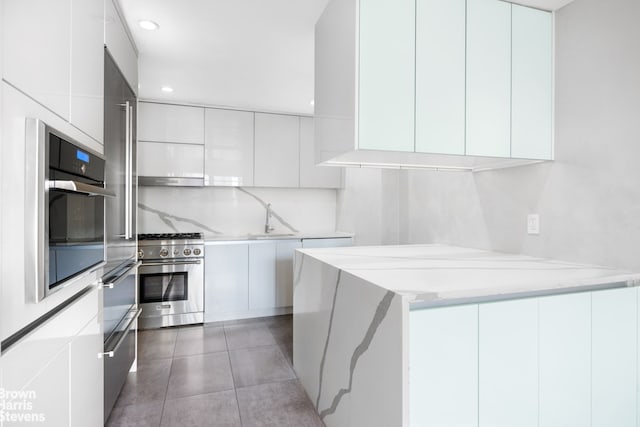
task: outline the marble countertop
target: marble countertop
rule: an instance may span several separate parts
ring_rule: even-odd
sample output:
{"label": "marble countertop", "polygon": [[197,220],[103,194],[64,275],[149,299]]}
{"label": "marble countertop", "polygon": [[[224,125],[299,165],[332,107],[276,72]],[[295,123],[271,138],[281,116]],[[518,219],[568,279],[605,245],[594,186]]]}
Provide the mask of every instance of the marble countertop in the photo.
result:
{"label": "marble countertop", "polygon": [[492,301],[498,300],[640,285],[640,274],[599,266],[571,263],[522,255],[516,255],[443,245],[403,245],[398,246],[345,247],[339,248],[304,249],[301,252],[380,287],[397,293],[406,297],[412,309],[437,306]]}
{"label": "marble countertop", "polygon": [[280,233],[276,232],[267,234],[255,234],[233,235],[219,235],[211,233],[205,233],[205,243],[211,243],[238,242],[243,242],[247,241],[254,242],[259,241],[282,240],[316,239],[341,238],[347,238],[354,237],[354,233],[341,232],[337,231],[335,232],[313,233]]}

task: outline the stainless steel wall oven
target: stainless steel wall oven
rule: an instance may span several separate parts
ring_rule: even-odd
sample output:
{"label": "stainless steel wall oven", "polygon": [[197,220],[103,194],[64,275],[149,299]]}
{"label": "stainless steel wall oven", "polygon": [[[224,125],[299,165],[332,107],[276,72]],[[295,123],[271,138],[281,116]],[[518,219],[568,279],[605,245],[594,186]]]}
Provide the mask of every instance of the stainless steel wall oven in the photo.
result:
{"label": "stainless steel wall oven", "polygon": [[101,156],[81,146],[73,140],[36,119],[27,119],[27,156],[25,204],[27,216],[25,220],[26,282],[27,299],[31,302],[38,302],[57,290],[71,283],[73,278],[104,263],[105,257],[104,220],[104,197],[114,195],[104,188],[105,161]]}

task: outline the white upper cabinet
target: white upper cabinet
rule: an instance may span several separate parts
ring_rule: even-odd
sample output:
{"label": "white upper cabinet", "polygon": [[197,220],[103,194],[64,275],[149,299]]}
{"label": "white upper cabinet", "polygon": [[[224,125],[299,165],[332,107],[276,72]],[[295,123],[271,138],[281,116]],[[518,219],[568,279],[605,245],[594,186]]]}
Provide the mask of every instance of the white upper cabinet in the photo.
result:
{"label": "white upper cabinet", "polygon": [[254,148],[253,144],[254,134],[254,112],[249,112],[206,108],[205,113],[205,185],[228,186],[254,186],[253,174]]}
{"label": "white upper cabinet", "polygon": [[273,114],[255,113],[255,160],[254,185],[260,187],[299,187],[299,118],[295,116]]}
{"label": "white upper cabinet", "polygon": [[407,151],[414,151],[414,108],[415,90],[414,81],[415,69],[414,65],[415,49],[415,0],[373,1],[360,1],[359,44],[359,56],[358,145],[360,149]]}
{"label": "white upper cabinet", "polygon": [[511,156],[519,158],[552,159],[552,91],[553,67],[552,63],[553,41],[552,15],[547,12],[517,5],[512,5],[512,127],[511,131],[512,145]]}
{"label": "white upper cabinet", "polygon": [[137,52],[128,34],[123,20],[117,10],[112,0],[104,0],[104,14],[105,18],[104,25],[104,42],[117,65],[134,92],[138,94],[138,75]]}
{"label": "white upper cabinet", "polygon": [[505,157],[510,157],[511,100],[511,4],[496,0],[467,0],[467,28],[466,115],[466,153],[471,155]]}
{"label": "white upper cabinet", "polygon": [[162,143],[143,141],[138,141],[138,175],[142,177],[190,178],[203,178],[204,162],[204,146],[200,145],[167,143]]}
{"label": "white upper cabinet", "polygon": [[415,113],[416,127],[416,151],[428,153],[465,154],[465,48],[466,0],[417,0],[416,5],[416,109]]}
{"label": "white upper cabinet", "polygon": [[71,63],[70,110],[70,122],[84,131],[99,142],[103,142],[104,70],[104,36],[103,32],[104,0],[72,0]]}
{"label": "white upper cabinet", "polygon": [[195,144],[200,145],[204,145],[204,108],[154,103],[140,102],[138,112],[138,139],[141,141],[148,141],[174,143]]}
{"label": "white upper cabinet", "polygon": [[300,117],[300,188],[341,188],[343,185],[343,175],[342,168],[337,167],[319,166],[316,165],[314,148],[314,119],[309,117]]}
{"label": "white upper cabinet", "polygon": [[397,167],[402,165],[480,170],[526,164],[541,159],[552,159],[552,13],[518,6],[499,0],[404,0],[394,1],[330,0],[315,28],[315,105],[317,161],[343,165]]}
{"label": "white upper cabinet", "polygon": [[71,57],[71,0],[4,0],[2,4],[4,14],[1,29],[4,41],[4,63],[3,78],[11,84],[63,118],[69,120]]}

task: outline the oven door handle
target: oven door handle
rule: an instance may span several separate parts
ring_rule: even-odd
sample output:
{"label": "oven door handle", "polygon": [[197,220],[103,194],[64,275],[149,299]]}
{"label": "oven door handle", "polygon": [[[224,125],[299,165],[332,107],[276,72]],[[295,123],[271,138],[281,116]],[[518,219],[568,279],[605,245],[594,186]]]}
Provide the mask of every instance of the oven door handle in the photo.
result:
{"label": "oven door handle", "polygon": [[114,346],[109,350],[98,354],[98,358],[102,358],[106,357],[113,358],[115,354],[126,338],[131,330],[131,326],[135,320],[137,320],[141,313],[142,313],[142,309],[137,309],[134,314],[127,322],[125,326],[124,331],[118,339]]}
{"label": "oven door handle", "polygon": [[184,265],[198,265],[202,263],[202,262],[199,258],[198,260],[190,261],[177,261],[155,262],[144,262],[143,260],[141,267],[160,266]]}
{"label": "oven door handle", "polygon": [[100,187],[76,181],[68,180],[52,180],[47,183],[47,189],[62,190],[90,196],[116,197],[115,193]]}
{"label": "oven door handle", "polygon": [[125,278],[129,276],[132,271],[136,268],[140,266],[141,262],[137,261],[128,267],[122,274],[115,276],[109,277],[107,281],[103,283],[102,278],[98,284],[98,289],[112,289],[118,284],[124,280]]}

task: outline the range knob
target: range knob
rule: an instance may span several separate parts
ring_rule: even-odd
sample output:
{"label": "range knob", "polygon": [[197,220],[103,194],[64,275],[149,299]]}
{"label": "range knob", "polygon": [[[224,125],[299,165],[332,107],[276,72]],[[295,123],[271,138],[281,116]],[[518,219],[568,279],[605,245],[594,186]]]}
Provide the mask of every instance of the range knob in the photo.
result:
{"label": "range knob", "polygon": [[175,256],[179,255],[180,251],[178,249],[174,249],[173,253]]}
{"label": "range knob", "polygon": [[161,257],[167,257],[169,253],[167,249],[166,248],[162,248],[159,253]]}
{"label": "range knob", "polygon": [[183,252],[184,255],[187,256],[191,255],[191,249],[187,248],[185,248]]}
{"label": "range knob", "polygon": [[197,248],[196,247],[193,251],[193,254],[197,256],[199,256],[201,253],[201,249]]}
{"label": "range knob", "polygon": [[138,250],[138,258],[141,259],[144,257],[144,253],[143,250]]}

